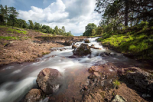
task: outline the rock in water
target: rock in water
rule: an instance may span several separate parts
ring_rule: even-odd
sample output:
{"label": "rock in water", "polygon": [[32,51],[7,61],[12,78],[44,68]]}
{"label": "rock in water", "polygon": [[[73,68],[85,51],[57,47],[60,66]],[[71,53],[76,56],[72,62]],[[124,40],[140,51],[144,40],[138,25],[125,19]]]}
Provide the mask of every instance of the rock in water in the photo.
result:
{"label": "rock in water", "polygon": [[84,41],[85,43],[89,43],[91,42],[87,39],[85,39]]}
{"label": "rock in water", "polygon": [[115,98],[110,102],[126,102],[126,101],[122,96],[116,95]]}
{"label": "rock in water", "polygon": [[72,47],[72,49],[76,49],[77,47],[77,45],[73,44]]}
{"label": "rock in water", "polygon": [[73,54],[79,56],[84,56],[90,54],[91,54],[91,52],[90,47],[86,44],[81,44],[77,49],[73,50]]}
{"label": "rock in water", "polygon": [[42,91],[39,89],[31,89],[26,96],[24,100],[24,102],[39,102],[42,98]]}
{"label": "rock in water", "polygon": [[61,75],[58,70],[54,69],[46,68],[41,71],[40,72],[37,77],[37,81],[36,79],[38,85],[43,91],[45,94],[51,94],[57,91],[61,85]]}
{"label": "rock in water", "polygon": [[65,41],[64,45],[69,46],[71,46],[73,42],[74,41],[69,40],[71,41]]}

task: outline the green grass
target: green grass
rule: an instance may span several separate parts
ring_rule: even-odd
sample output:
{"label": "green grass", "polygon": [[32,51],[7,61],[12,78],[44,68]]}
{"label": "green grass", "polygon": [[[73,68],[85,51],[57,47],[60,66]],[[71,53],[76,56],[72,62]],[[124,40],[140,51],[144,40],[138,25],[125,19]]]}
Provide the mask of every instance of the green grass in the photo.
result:
{"label": "green grass", "polygon": [[21,29],[20,31],[20,29],[16,29],[15,27],[15,29],[9,28],[8,27],[7,32],[12,33],[13,33],[26,34],[27,34],[27,31]]}
{"label": "green grass", "polygon": [[18,33],[21,34],[27,34],[27,31],[21,28],[14,27],[13,30],[11,26],[0,26],[0,28],[4,28],[8,30],[5,30],[10,34]]}
{"label": "green grass", "polygon": [[116,79],[113,83],[114,88],[118,89],[120,84],[121,83],[117,80]]}
{"label": "green grass", "polygon": [[18,40],[20,38],[16,37],[4,36],[0,36],[0,41],[1,39],[10,40]]}
{"label": "green grass", "polygon": [[96,41],[101,41],[104,46],[108,46],[112,47],[125,54],[129,54],[136,55],[134,56],[138,59],[153,59],[153,50],[152,52],[153,46],[153,30],[151,28],[153,27],[149,27],[145,24],[149,24],[147,23],[145,23],[140,24],[134,27],[128,28],[126,29],[128,29],[127,33],[125,29],[125,31],[120,31],[120,33],[106,33],[102,35],[102,38],[100,38]]}

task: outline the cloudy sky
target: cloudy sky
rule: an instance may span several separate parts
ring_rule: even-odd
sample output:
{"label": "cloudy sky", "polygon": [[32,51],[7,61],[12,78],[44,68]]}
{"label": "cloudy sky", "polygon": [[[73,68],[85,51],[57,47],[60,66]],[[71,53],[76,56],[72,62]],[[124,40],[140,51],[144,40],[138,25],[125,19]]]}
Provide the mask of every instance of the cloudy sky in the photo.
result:
{"label": "cloudy sky", "polygon": [[73,35],[77,36],[82,35],[82,34],[85,30],[85,26],[89,23],[94,23],[98,25],[99,22],[101,17],[99,16],[101,15],[94,11],[95,5],[96,0],[0,0],[0,4],[5,5],[12,6],[16,8],[18,10],[19,14],[18,18],[20,18],[26,20],[26,21],[31,20],[34,22],[37,22],[43,24],[48,25],[53,28],[57,25],[59,27],[65,26],[67,32],[70,31],[71,31]]}

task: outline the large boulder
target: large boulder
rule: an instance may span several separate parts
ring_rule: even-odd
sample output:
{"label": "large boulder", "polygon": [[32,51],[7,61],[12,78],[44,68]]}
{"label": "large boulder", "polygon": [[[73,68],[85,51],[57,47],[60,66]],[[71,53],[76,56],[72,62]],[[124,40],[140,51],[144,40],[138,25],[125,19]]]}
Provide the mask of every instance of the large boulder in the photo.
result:
{"label": "large boulder", "polygon": [[77,49],[73,50],[73,54],[78,56],[82,56],[86,55],[91,54],[91,52],[90,47],[86,44],[81,44]]}
{"label": "large boulder", "polygon": [[73,42],[74,41],[68,40],[70,41],[65,41],[64,45],[69,46],[71,46]]}
{"label": "large boulder", "polygon": [[54,69],[46,68],[41,71],[40,72],[37,77],[37,81],[36,79],[38,85],[43,91],[45,94],[51,94],[57,91],[58,91],[58,90],[61,85],[61,77],[62,79],[61,75],[58,70]]}
{"label": "large boulder", "polygon": [[42,96],[42,91],[39,89],[31,89],[28,93],[24,99],[24,102],[39,102],[42,98],[43,94]]}
{"label": "large boulder", "polygon": [[144,90],[145,91],[149,91],[147,92],[153,95],[153,75],[147,72],[140,69],[141,68],[133,67],[129,67],[131,68],[119,69],[118,69],[117,73],[119,74],[117,75],[123,76],[128,80],[126,81],[130,81],[129,82],[134,84],[138,88],[142,91]]}

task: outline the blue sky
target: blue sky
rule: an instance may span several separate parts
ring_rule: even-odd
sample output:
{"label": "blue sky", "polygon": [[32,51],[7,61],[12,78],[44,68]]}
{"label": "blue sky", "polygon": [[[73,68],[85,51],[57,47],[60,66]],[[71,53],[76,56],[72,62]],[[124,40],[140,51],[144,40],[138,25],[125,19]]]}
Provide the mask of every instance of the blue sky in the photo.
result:
{"label": "blue sky", "polygon": [[96,0],[0,0],[0,4],[5,5],[12,6],[16,8],[18,10],[19,14],[18,18],[20,18],[26,20],[26,21],[31,20],[34,22],[37,22],[43,24],[48,25],[53,28],[57,25],[60,29],[63,26],[65,26],[66,32],[71,31],[73,35],[77,36],[82,35],[85,30],[85,26],[89,23],[94,23],[98,25],[99,22],[101,18],[100,16],[101,15],[96,12],[94,12],[95,4]]}

